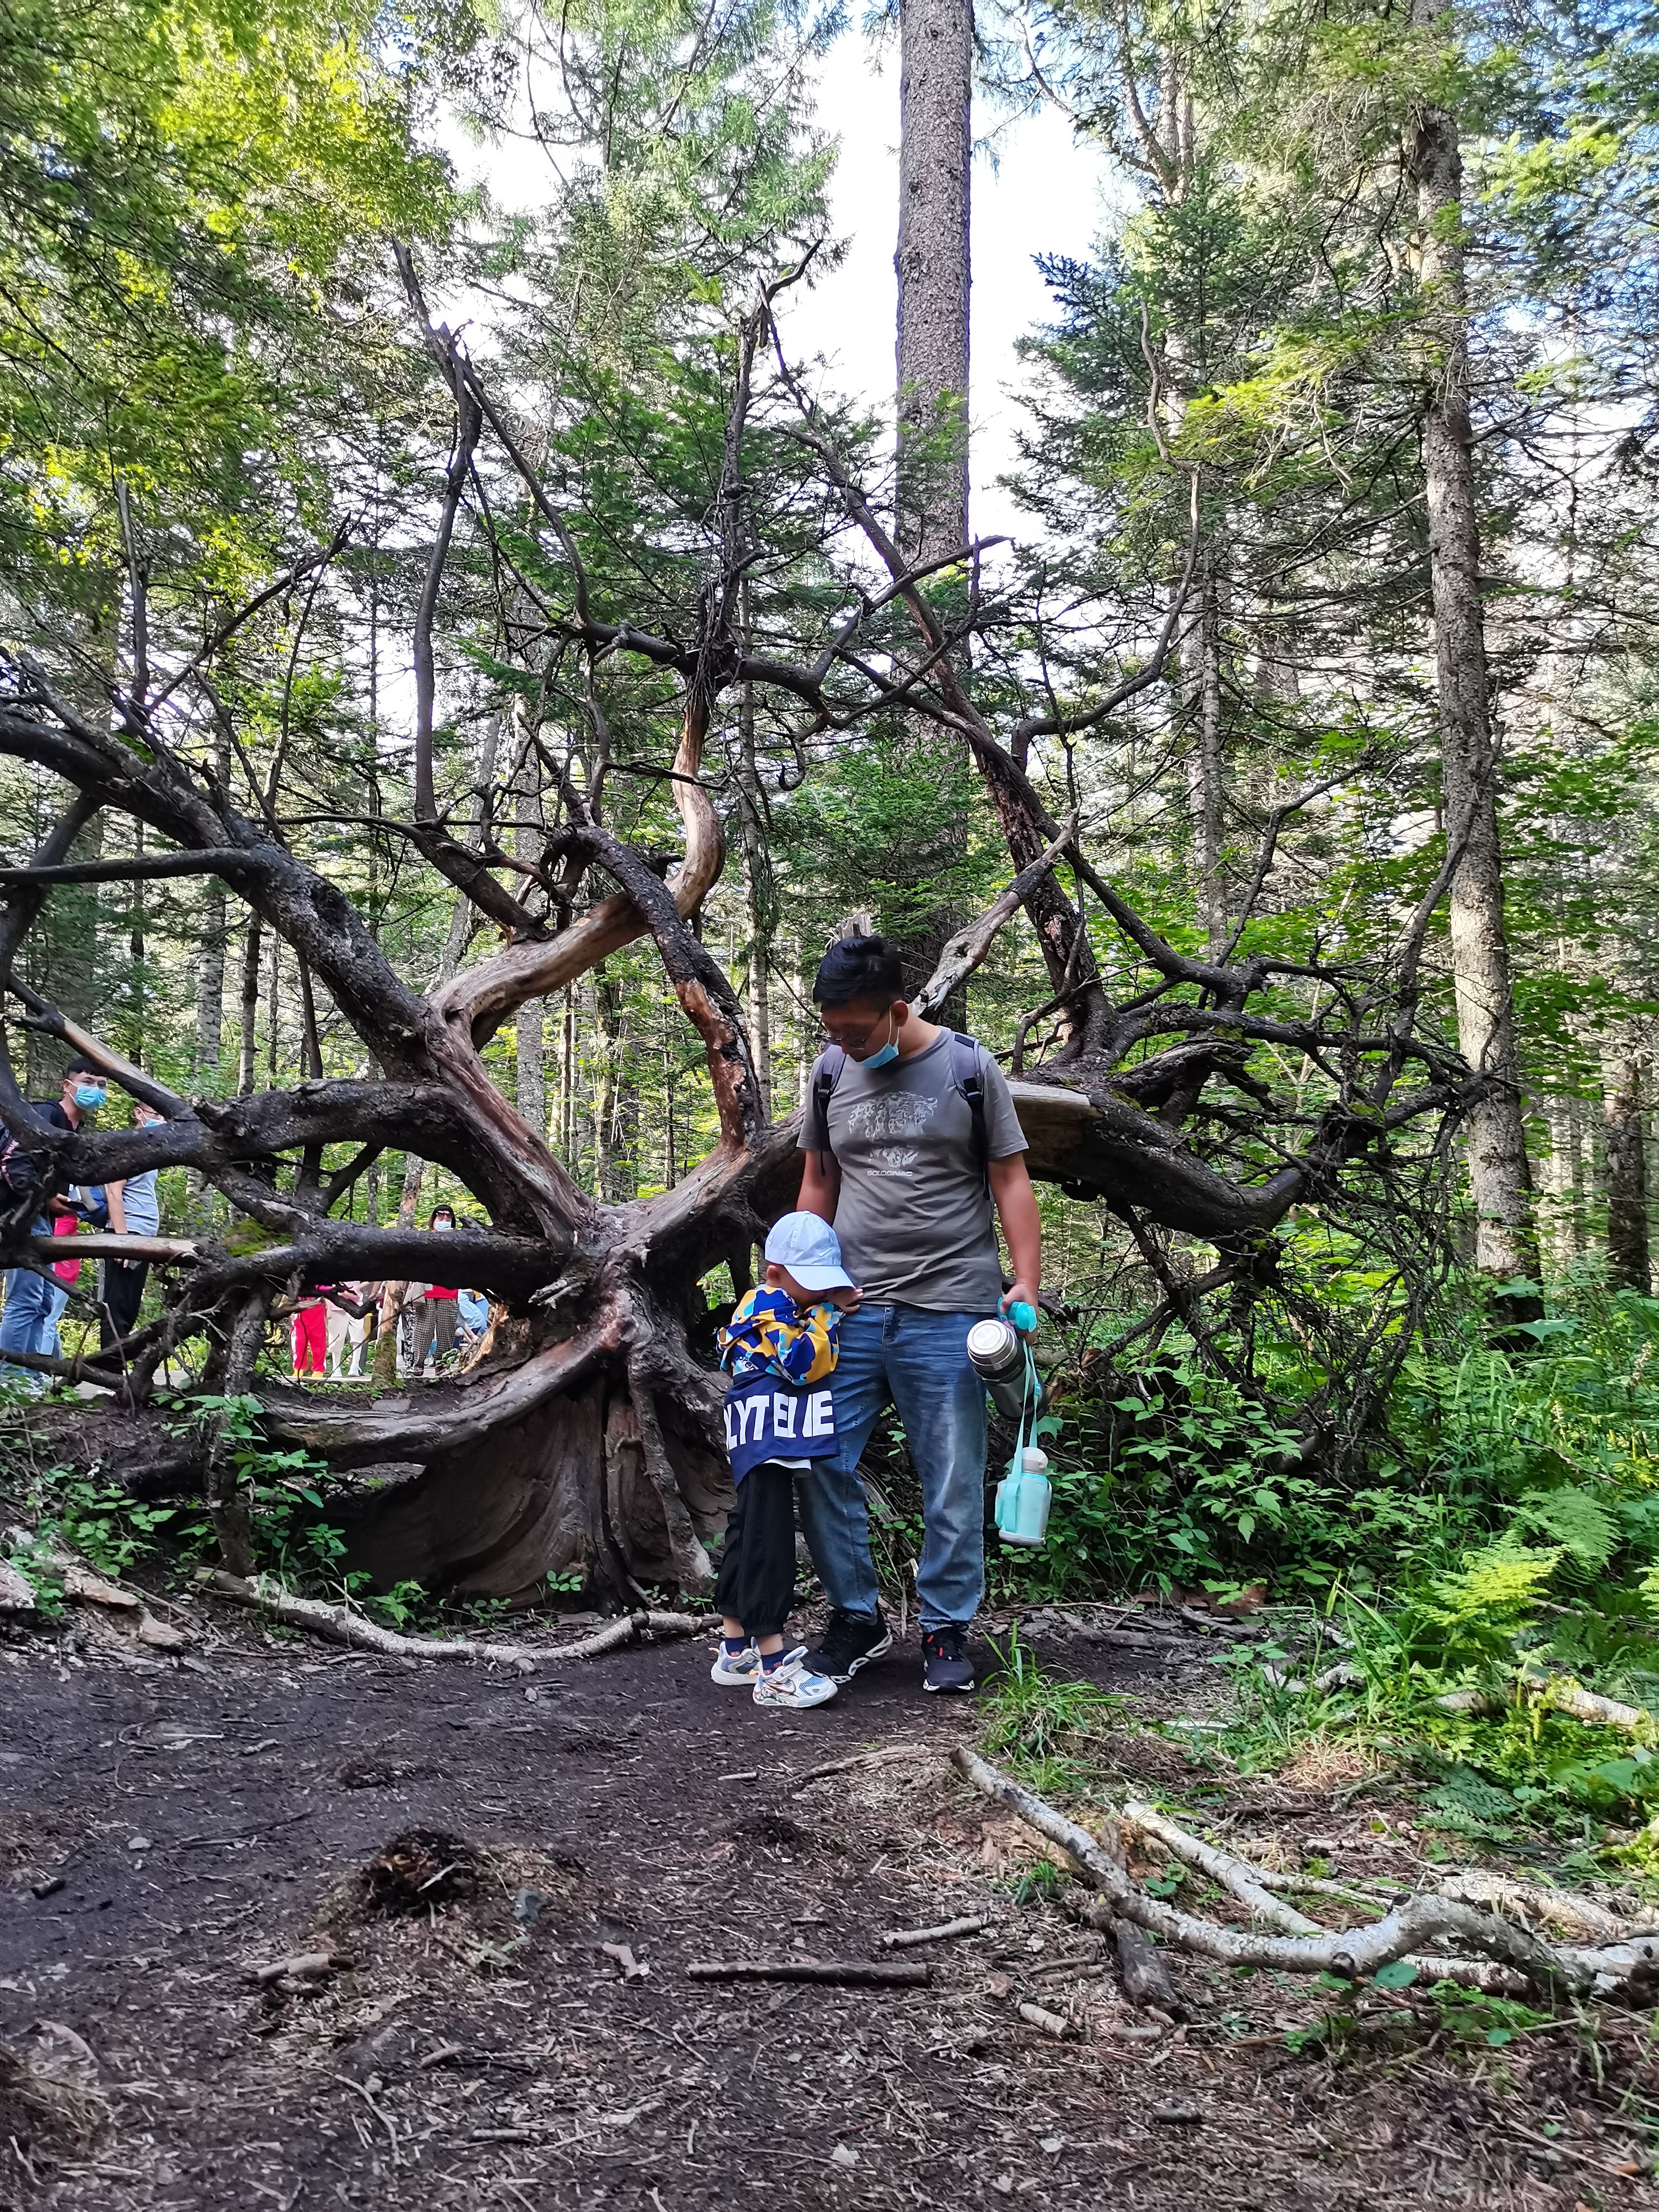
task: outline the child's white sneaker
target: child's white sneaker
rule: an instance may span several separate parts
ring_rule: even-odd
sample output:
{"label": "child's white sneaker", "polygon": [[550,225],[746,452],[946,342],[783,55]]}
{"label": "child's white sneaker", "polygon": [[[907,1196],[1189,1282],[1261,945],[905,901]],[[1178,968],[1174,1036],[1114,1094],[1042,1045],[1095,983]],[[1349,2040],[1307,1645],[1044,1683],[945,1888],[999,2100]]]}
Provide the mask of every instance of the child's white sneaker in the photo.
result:
{"label": "child's white sneaker", "polygon": [[836,1696],[836,1684],[827,1676],[814,1672],[806,1663],[804,1645],[792,1651],[770,1669],[761,1663],[754,1680],[753,1700],[757,1705],[804,1710],[820,1705]]}
{"label": "child's white sneaker", "polygon": [[711,1668],[711,1680],[719,1686],[749,1687],[755,1683],[761,1668],[760,1654],[752,1640],[736,1653],[728,1652],[723,1641]]}

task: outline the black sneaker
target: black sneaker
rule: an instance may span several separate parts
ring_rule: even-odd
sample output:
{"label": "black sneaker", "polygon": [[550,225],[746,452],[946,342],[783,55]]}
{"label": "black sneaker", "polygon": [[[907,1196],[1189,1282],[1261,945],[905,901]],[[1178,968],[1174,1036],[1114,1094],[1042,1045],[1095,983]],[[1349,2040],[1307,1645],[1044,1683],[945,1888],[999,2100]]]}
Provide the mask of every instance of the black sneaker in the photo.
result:
{"label": "black sneaker", "polygon": [[833,1610],[818,1644],[806,1651],[805,1662],[815,1672],[837,1683],[844,1683],[870,1662],[886,1654],[892,1647],[892,1634],[879,1609],[872,1616],[837,1608]]}
{"label": "black sneaker", "polygon": [[967,1631],[951,1624],[935,1630],[924,1632],[922,1641],[925,1664],[924,1687],[929,1692],[971,1692],[976,1686],[973,1668],[966,1655]]}

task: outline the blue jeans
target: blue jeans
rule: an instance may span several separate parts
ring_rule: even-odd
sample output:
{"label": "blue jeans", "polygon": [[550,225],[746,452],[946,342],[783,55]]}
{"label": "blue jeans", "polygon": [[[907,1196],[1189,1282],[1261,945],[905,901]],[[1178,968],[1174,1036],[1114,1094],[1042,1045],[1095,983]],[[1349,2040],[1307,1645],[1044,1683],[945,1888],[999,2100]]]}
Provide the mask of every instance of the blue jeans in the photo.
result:
{"label": "blue jeans", "polygon": [[897,1304],[863,1306],[842,1317],[834,1386],[837,1445],[834,1455],[814,1460],[796,1481],[801,1521],[816,1568],[833,1607],[870,1615],[878,1608],[878,1586],[870,1549],[866,1503],[857,1465],[877,1421],[890,1404],[896,1408],[922,1490],[925,1534],[916,1585],[923,1630],[970,1623],[984,1595],[983,1531],[988,1418],[985,1387],[966,1356],[965,1336],[982,1312],[943,1313]]}
{"label": "blue jeans", "polygon": [[[58,1352],[57,1323],[67,1299],[66,1287],[52,1273],[39,1274],[25,1267],[6,1271],[3,1312],[0,1312],[0,1353],[9,1351],[52,1355]],[[51,1224],[42,1218],[33,1224],[32,1234],[43,1237],[50,1233]],[[8,1369],[11,1380],[28,1372],[38,1383],[41,1379],[37,1371]]]}

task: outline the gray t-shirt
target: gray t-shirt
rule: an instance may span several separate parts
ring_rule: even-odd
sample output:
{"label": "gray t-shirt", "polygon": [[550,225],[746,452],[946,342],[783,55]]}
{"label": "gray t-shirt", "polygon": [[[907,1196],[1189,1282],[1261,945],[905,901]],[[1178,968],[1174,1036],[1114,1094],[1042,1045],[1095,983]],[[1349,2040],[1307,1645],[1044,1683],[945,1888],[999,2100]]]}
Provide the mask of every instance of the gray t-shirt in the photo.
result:
{"label": "gray t-shirt", "polygon": [[151,1236],[159,1232],[160,1219],[157,1181],[159,1170],[150,1170],[126,1178],[123,1185],[122,1200],[128,1233]]}
{"label": "gray t-shirt", "polygon": [[[848,1058],[829,1101],[830,1146],[842,1178],[835,1223],[844,1267],[871,1303],[900,1304],[939,1312],[993,1312],[1003,1290],[993,1208],[975,1153],[971,1109],[953,1079],[949,1034],[944,1033],[922,1052],[874,1071]],[[1000,1160],[1027,1149],[1005,1077],[989,1054],[978,1047],[989,1158]],[[799,1149],[817,1149],[811,1105]]]}

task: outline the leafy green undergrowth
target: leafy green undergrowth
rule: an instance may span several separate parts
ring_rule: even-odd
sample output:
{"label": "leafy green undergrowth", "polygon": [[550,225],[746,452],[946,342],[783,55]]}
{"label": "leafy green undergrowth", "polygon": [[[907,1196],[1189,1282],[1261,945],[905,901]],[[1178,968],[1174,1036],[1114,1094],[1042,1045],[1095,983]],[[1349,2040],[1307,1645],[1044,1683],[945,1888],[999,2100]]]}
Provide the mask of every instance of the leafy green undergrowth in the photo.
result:
{"label": "leafy green undergrowth", "polygon": [[[381,1593],[373,1590],[367,1574],[347,1568],[345,1533],[329,1513],[325,1467],[302,1450],[274,1451],[262,1439],[260,1401],[250,1397],[179,1401],[175,1425],[182,1432],[204,1421],[218,1425],[241,1493],[251,1502],[256,1567],[299,1595],[350,1601],[386,1626],[404,1632],[486,1628],[498,1624],[509,1608],[501,1599],[460,1599],[406,1580]],[[185,1588],[218,1556],[211,1520],[200,1501],[152,1502],[135,1498],[117,1481],[57,1466],[43,1469],[21,1463],[13,1450],[8,1492],[21,1507],[31,1534],[13,1545],[12,1561],[34,1586],[40,1611],[50,1619],[62,1612],[61,1577],[51,1562],[65,1547],[108,1577],[136,1579],[155,1588]],[[545,1577],[542,1598],[550,1604],[579,1591],[583,1577],[573,1573]]]}
{"label": "leafy green undergrowth", "polygon": [[990,1640],[995,1661],[981,1692],[981,1747],[986,1754],[1042,1795],[1066,1795],[1081,1786],[1086,1778],[1091,1752],[1107,1725],[1122,1713],[1124,1700],[1087,1683],[1065,1680],[1042,1668],[1014,1630],[1000,1643]]}
{"label": "leafy green undergrowth", "polygon": [[[1006,1601],[1040,1601],[1151,1586],[1203,1589],[1220,1597],[1262,1582],[1282,1599],[1320,1602],[1337,1583],[1358,1595],[1413,1589],[1465,1568],[1468,1553],[1502,1550],[1489,1564],[1553,1603],[1573,1603],[1600,1581],[1634,1590],[1638,1607],[1659,1608],[1659,1301],[1575,1279],[1549,1291],[1547,1316],[1492,1346],[1484,1296],[1466,1283],[1437,1316],[1432,1334],[1405,1356],[1379,1419],[1334,1461],[1317,1425],[1304,1432],[1310,1381],[1293,1357],[1260,1356],[1252,1388],[1220,1375],[1177,1330],[1145,1368],[1121,1376],[1097,1363],[1057,1389],[1045,1436],[1054,1493],[1047,1544],[1038,1553],[994,1552],[990,1564],[993,1595]],[[1104,1395],[1091,1377],[1113,1376]]]}
{"label": "leafy green undergrowth", "polygon": [[[1162,1802],[1188,1831],[1203,1835],[1213,1822],[1248,1859],[1261,1844],[1227,1837],[1229,1801],[1269,1769],[1297,1768],[1266,1865],[1301,1866],[1307,1890],[1287,1884],[1288,1896],[1332,1927],[1381,1916],[1401,1890],[1434,1881],[1434,1863],[1508,1857],[1532,1886],[1568,1890],[1587,1877],[1616,1874],[1621,1906],[1643,1888],[1605,1848],[1606,1831],[1550,1820],[1552,1805],[1491,1780],[1462,1753],[1499,1765],[1492,1745],[1476,1742],[1472,1723],[1373,1722],[1328,1696],[1251,1693],[1240,1664],[1240,1712],[1228,1722],[1154,1721],[1044,1668],[1012,1638],[981,1689],[981,1750],[1089,1827],[1136,1794]],[[1363,1978],[1337,1972],[1309,1977],[1266,1967],[1203,1968],[1206,1985],[1188,2022],[1188,2040],[1221,2057],[1278,2041],[1288,2059],[1335,2073],[1390,2081],[1431,2061],[1525,2115],[1543,2145],[1580,2130],[1589,2111],[1622,2176],[1659,2171],[1659,2107],[1651,2094],[1657,2030],[1635,2011],[1584,2001],[1497,1996],[1398,1959]],[[1237,1923],[1239,1908],[1211,1876],[1151,1843],[1136,1873],[1145,1891],[1202,1917]],[[1007,1869],[1012,1904],[1038,1912],[1055,1903],[1073,1877],[1047,1856]],[[1354,1860],[1352,1832],[1334,1863],[1320,1839],[1334,1819],[1376,1839],[1387,1865]],[[1185,1773],[1171,1771],[1170,1739],[1182,1747]],[[1493,1732],[1510,1740],[1517,1725],[1505,1716]]]}
{"label": "leafy green undergrowth", "polygon": [[1591,1725],[1562,1710],[1559,1701],[1578,1686],[1633,1704],[1658,1650],[1645,1621],[1627,1627],[1629,1594],[1603,1589],[1595,1602],[1559,1615],[1527,1613],[1523,1596],[1494,1597],[1492,1564],[1483,1555],[1455,1576],[1438,1577],[1392,1608],[1338,1595],[1329,1612],[1297,1634],[1230,1654],[1237,1697],[1233,1718],[1206,1739],[1211,1758],[1244,1776],[1311,1763],[1336,1769],[1344,1753],[1357,1778],[1387,1772],[1413,1784],[1415,1825],[1447,1838],[1442,1856],[1468,1856],[1469,1845],[1549,1860],[1569,1875],[1601,1872],[1659,1884],[1659,1730],[1645,1717],[1632,1727]]}

